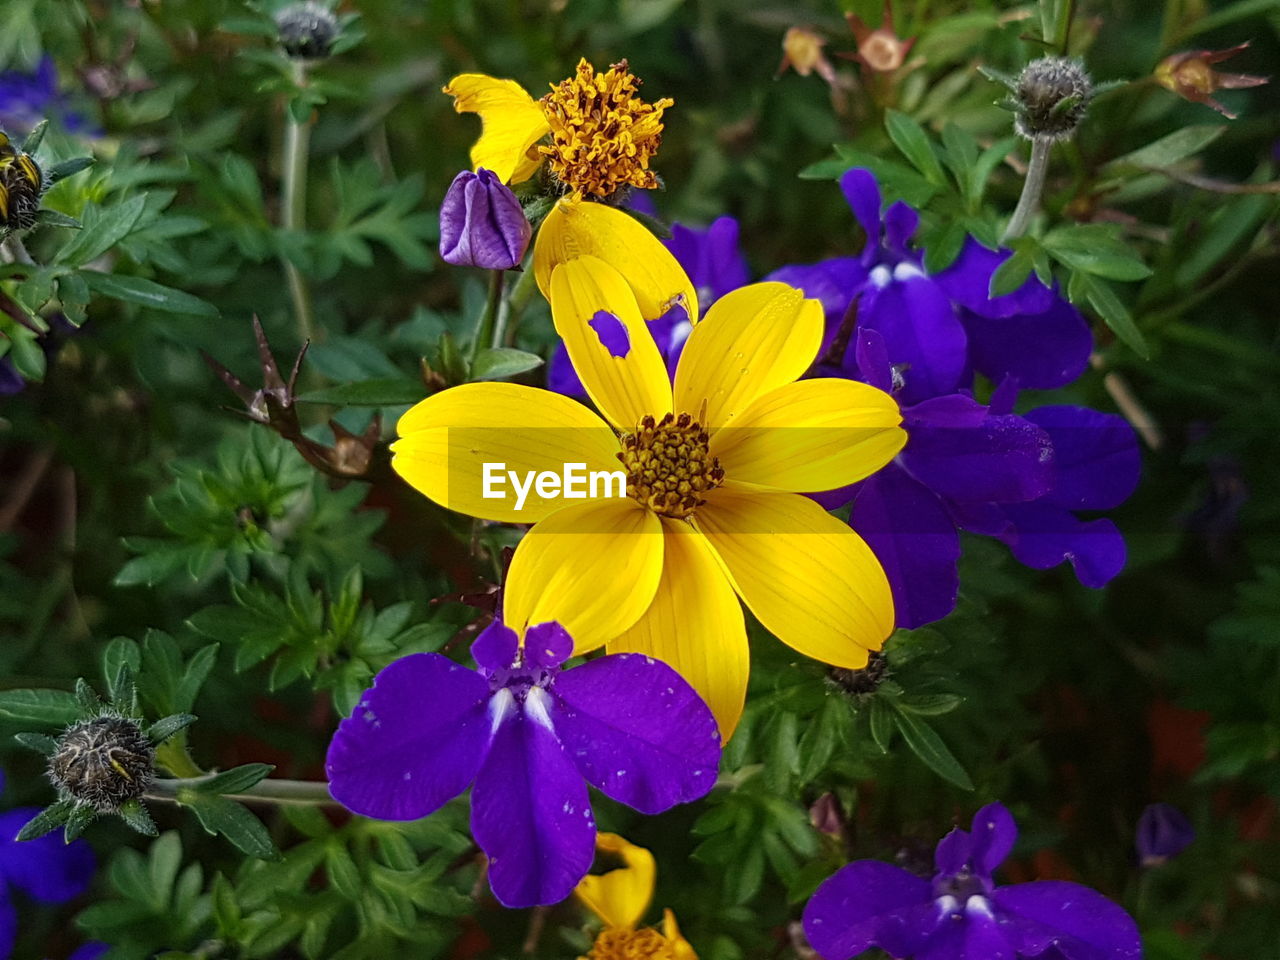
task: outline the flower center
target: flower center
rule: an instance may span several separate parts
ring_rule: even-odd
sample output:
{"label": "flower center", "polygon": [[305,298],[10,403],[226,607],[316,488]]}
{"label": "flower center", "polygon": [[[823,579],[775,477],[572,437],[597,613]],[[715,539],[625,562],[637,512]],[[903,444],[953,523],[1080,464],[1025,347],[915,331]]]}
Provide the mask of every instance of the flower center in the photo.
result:
{"label": "flower center", "polygon": [[605,198],[624,185],[650,190],[659,184],[648,164],[661,142],[663,110],[675,102],[668,97],[651,104],[635,96],[641,81],[629,72],[626,59],[611,66],[607,72],[598,73],[584,57],[577,66],[576,76],[552,86],[552,91],[541,100],[551,130],[552,144],[538,148],[547,158],[552,173],[575,192]]}
{"label": "flower center", "polygon": [[960,902],[966,902],[970,897],[990,894],[992,886],[989,880],[971,873],[967,870],[954,875],[938,876],[934,882],[934,894],[935,898],[951,897]]}
{"label": "flower center", "polygon": [[26,229],[34,225],[44,184],[42,172],[30,156],[12,147],[7,137],[0,132],[0,228]]}
{"label": "flower center", "polygon": [[597,938],[591,950],[583,960],[674,960],[675,956],[671,943],[656,930],[646,928],[636,931],[615,929],[605,930]]}
{"label": "flower center", "polygon": [[688,413],[682,413],[677,417],[669,413],[659,422],[651,416],[643,417],[635,431],[621,436],[622,450],[618,455],[627,473],[627,495],[660,514],[681,519],[689,517],[704,501],[699,495],[721,485],[725,474],[717,459],[709,454],[709,434]]}

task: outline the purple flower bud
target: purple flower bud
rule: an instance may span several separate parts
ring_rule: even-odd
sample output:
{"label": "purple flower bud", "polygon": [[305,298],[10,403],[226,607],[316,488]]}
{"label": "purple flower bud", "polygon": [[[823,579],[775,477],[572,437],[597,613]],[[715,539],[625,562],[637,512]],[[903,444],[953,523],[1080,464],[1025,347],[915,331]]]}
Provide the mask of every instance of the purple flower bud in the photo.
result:
{"label": "purple flower bud", "polygon": [[491,171],[481,168],[475,172],[463,171],[454,179],[445,197],[440,212],[441,232],[440,251],[444,260],[450,264],[500,270],[512,269],[520,264],[531,238],[532,229],[518,200],[509,188]]}
{"label": "purple flower bud", "polygon": [[1195,831],[1185,816],[1175,807],[1166,803],[1156,803],[1146,807],[1139,818],[1136,834],[1136,847],[1141,865],[1145,867],[1159,866],[1184,851],[1195,840]]}

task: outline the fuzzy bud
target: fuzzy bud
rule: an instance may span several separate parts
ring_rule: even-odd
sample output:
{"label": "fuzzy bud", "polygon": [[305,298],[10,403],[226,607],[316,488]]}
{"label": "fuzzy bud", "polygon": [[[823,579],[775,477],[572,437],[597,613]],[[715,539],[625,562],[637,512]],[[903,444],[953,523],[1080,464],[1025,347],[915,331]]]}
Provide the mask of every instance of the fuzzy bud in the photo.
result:
{"label": "fuzzy bud", "polygon": [[44,187],[44,177],[39,167],[30,155],[14,147],[4,134],[0,132],[0,228],[26,229],[34,225]]}
{"label": "fuzzy bud", "polygon": [[1015,127],[1019,134],[1028,139],[1060,140],[1069,137],[1083,118],[1093,93],[1092,81],[1079,60],[1060,57],[1046,57],[1031,61],[1017,78],[1015,96],[1017,104]]}
{"label": "fuzzy bud", "polygon": [[116,813],[125,804],[142,796],[153,780],[154,745],[134,720],[122,716],[103,715],[74,724],[63,733],[49,762],[48,776],[60,794],[102,813]]}
{"label": "fuzzy bud", "polygon": [[481,168],[475,172],[463,171],[457,175],[446,194],[440,210],[440,253],[445,261],[456,266],[473,266],[495,270],[512,269],[521,263],[531,238],[532,228],[518,200],[509,188],[491,171]]}
{"label": "fuzzy bud", "polygon": [[313,60],[327,58],[331,53],[333,43],[338,33],[338,21],[331,11],[322,4],[311,0],[306,0],[285,6],[275,16],[280,45],[291,58]]}

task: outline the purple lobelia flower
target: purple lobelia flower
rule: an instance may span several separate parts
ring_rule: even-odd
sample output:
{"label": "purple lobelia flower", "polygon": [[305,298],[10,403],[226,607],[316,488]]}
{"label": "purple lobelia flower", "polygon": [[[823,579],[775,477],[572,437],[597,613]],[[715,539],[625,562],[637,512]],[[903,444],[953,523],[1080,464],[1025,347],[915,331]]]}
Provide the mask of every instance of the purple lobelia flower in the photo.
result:
{"label": "purple lobelia flower", "polygon": [[[85,840],[77,839],[68,844],[57,834],[50,833],[36,839],[18,843],[13,838],[40,810],[33,808],[16,808],[0,813],[0,960],[9,957],[17,936],[18,916],[13,900],[15,893],[21,891],[36,900],[48,903],[61,903],[77,897],[88,888],[96,868],[96,861],[92,850]],[[0,773],[0,792],[5,781]]]}
{"label": "purple lobelia flower", "polygon": [[[697,291],[703,311],[723,295],[747,284],[750,279],[747,264],[738,247],[739,224],[733,217],[721,216],[705,229],[691,228],[678,223],[671,224],[672,236],[664,242],[689,276]],[[672,375],[692,325],[683,307],[677,306],[654,320],[647,324]],[[586,392],[561,342],[554,351],[548,366],[548,388],[564,395],[585,398]]]}
{"label": "purple lobelia flower", "polygon": [[65,129],[74,132],[84,129],[84,121],[80,115],[67,109],[65,99],[58,89],[57,73],[52,59],[46,54],[32,72],[14,69],[0,72],[0,129],[13,134],[27,134],[41,121],[51,116],[59,117]]}
{"label": "purple lobelia flower", "polygon": [[522,261],[532,234],[532,228],[518,200],[509,188],[491,171],[481,168],[475,172],[463,171],[457,175],[446,193],[440,212],[440,253],[445,262],[458,266],[472,266],[495,270],[514,269]]}
{"label": "purple lobelia flower", "polygon": [[1157,803],[1146,806],[1138,820],[1135,842],[1140,864],[1144,867],[1160,866],[1181,853],[1195,841],[1195,829],[1179,809],[1167,803]]}
{"label": "purple lobelia flower", "polygon": [[847,960],[877,946],[899,960],[1012,960],[1023,957],[1047,960],[1140,960],[1143,951],[1137,926],[1122,908],[1088,887],[1064,881],[1042,881],[997,888],[992,874],[1013,848],[1018,829],[1008,809],[994,802],[975,813],[971,833],[955,828],[936,846],[934,878],[928,880],[883,862],[862,860],[846,865],[820,886],[805,908],[802,925],[811,944],[825,960]]}
{"label": "purple lobelia flower", "polygon": [[489,858],[489,882],[498,901],[511,908],[554,903],[568,896],[592,864],[596,831],[586,785],[650,815],[704,796],[714,785],[720,754],[718,727],[708,707],[672,668],[639,653],[608,655],[562,671],[562,664],[573,651],[573,639],[555,622],[529,627],[522,648],[513,630],[496,622],[478,636],[470,650],[480,669],[471,670],[435,653],[413,654],[382,669],[350,717],[342,721],[330,745],[326,765],[333,797],[353,812],[384,820],[409,820],[427,816],[472,784],[471,819],[473,837]]}

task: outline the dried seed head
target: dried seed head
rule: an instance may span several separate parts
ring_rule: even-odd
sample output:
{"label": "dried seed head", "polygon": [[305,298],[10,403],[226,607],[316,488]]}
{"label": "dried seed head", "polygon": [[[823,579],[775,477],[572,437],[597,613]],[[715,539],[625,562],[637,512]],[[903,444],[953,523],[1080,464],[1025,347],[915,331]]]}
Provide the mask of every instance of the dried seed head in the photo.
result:
{"label": "dried seed head", "polygon": [[332,12],[324,5],[313,0],[306,0],[285,6],[275,16],[280,45],[290,57],[297,59],[323,59],[329,56],[338,33],[338,21]]}
{"label": "dried seed head", "polygon": [[1045,138],[1055,140],[1065,139],[1076,129],[1083,117],[1093,93],[1092,81],[1079,60],[1061,57],[1044,57],[1027,64],[1017,79],[1015,97],[1017,104],[1015,127],[1019,134],[1029,139]]}
{"label": "dried seed head", "polygon": [[879,686],[887,677],[889,673],[888,659],[880,651],[870,651],[866,666],[860,669],[828,668],[827,677],[829,682],[856,700],[863,700],[875,693]]}
{"label": "dried seed head", "polygon": [[116,813],[124,803],[141,797],[153,780],[154,745],[134,720],[116,715],[103,715],[77,723],[67,729],[57,742],[57,747],[50,759],[48,775],[61,794],[102,813]]}

